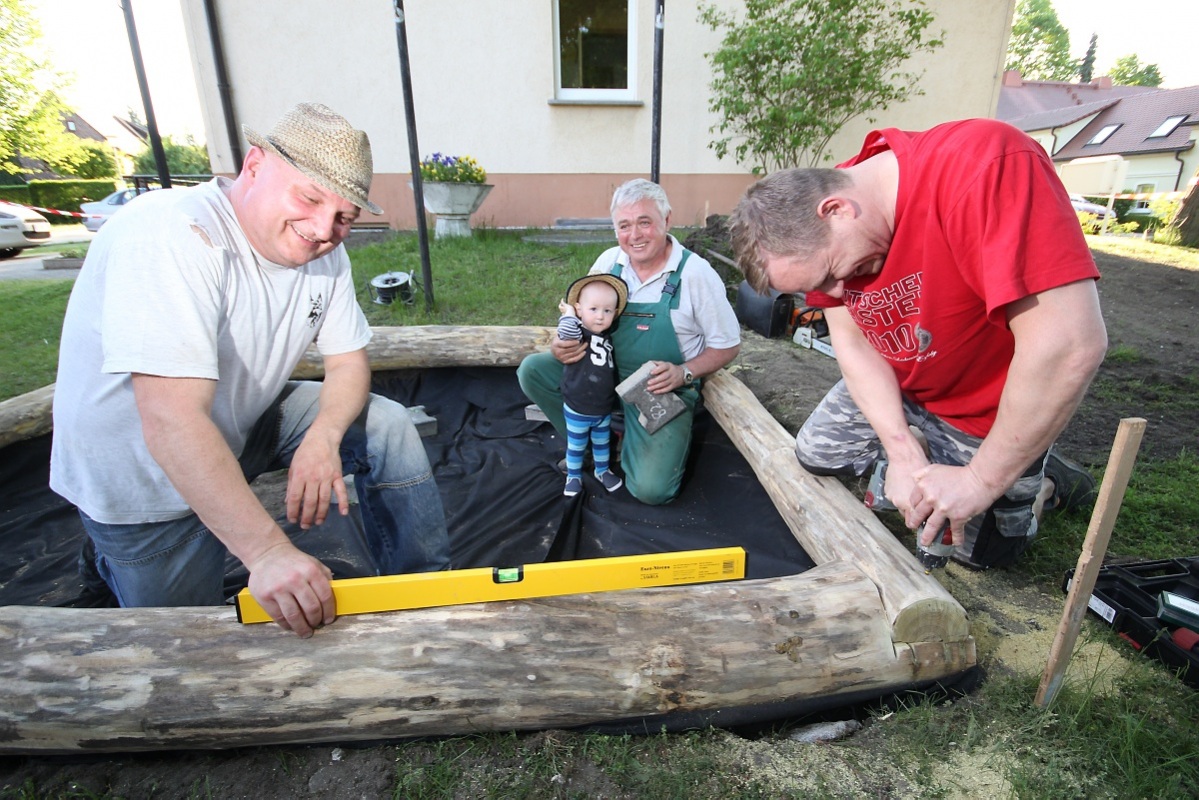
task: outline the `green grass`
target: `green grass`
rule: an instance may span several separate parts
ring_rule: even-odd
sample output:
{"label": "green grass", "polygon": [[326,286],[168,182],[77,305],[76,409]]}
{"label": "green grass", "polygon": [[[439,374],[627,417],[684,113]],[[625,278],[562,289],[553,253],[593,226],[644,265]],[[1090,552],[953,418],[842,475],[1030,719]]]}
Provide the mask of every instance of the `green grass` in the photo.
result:
{"label": "green grass", "polygon": [[413,305],[396,302],[386,306],[372,303],[369,288],[370,279],[388,272],[412,272],[419,282],[422,278],[418,241],[414,234],[401,234],[385,242],[358,248],[351,252],[355,282],[359,289],[359,300],[373,325],[552,325],[558,317],[557,303],[572,280],[586,273],[597,256],[615,243],[559,246],[523,242],[521,232],[480,229],[470,238],[431,241],[430,258],[435,306],[431,312],[426,310],[425,297],[420,291]]}
{"label": "green grass", "polygon": [[[1199,494],[1193,488],[1199,484],[1199,459],[1194,452],[1184,451],[1177,458],[1161,460],[1139,459],[1134,468],[1107,550],[1108,556],[1142,560],[1153,560],[1199,555]],[[1089,523],[1089,513],[1048,514],[1034,546],[1013,568],[1034,580],[1057,587],[1066,571],[1075,567]]]}
{"label": "green grass", "polygon": [[1168,245],[1156,242],[1147,241],[1138,237],[1088,237],[1087,242],[1091,249],[1110,254],[1193,271],[1199,270],[1199,249]]}
{"label": "green grass", "polygon": [[1114,364],[1128,364],[1135,363],[1142,360],[1142,356],[1136,349],[1126,345],[1118,345],[1108,349],[1105,358],[1105,363]]}
{"label": "green grass", "polygon": [[885,737],[886,752],[899,763],[908,762],[911,771],[932,781],[937,764],[952,753],[970,753],[1004,776],[1019,798],[1117,797],[1138,798],[1180,798],[1194,796],[1199,783],[1199,762],[1196,751],[1199,740],[1199,695],[1160,669],[1151,669],[1143,662],[1134,662],[1114,679],[1112,690],[1099,692],[1092,683],[1066,684],[1047,710],[1033,704],[1039,677],[995,673],[976,695],[950,704],[924,701],[905,707],[883,722],[878,720],[872,732]]}
{"label": "green grass", "polygon": [[54,383],[62,321],[73,280],[38,279],[28,280],[0,281],[0,294],[5,312],[0,318],[0,339],[5,345],[0,351],[0,401]]}
{"label": "green grass", "polygon": [[664,800],[702,798],[740,799],[778,797],[761,784],[731,767],[718,745],[728,735],[716,730],[644,736],[604,736],[555,731],[533,734],[499,733],[457,737],[399,746],[396,750],[396,782],[392,797],[405,800],[431,800],[450,797],[491,798],[513,800],[543,798],[640,797]]}

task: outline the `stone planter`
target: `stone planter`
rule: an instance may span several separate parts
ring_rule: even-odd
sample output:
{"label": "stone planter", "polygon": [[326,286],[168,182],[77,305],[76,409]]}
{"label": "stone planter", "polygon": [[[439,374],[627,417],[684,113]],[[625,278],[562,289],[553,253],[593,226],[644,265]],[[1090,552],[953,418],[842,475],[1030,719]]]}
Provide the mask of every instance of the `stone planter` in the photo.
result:
{"label": "stone planter", "polygon": [[493,187],[489,184],[480,184],[449,182],[433,182],[425,181],[423,185],[423,197],[425,209],[436,216],[435,238],[471,236],[470,216],[477,210]]}

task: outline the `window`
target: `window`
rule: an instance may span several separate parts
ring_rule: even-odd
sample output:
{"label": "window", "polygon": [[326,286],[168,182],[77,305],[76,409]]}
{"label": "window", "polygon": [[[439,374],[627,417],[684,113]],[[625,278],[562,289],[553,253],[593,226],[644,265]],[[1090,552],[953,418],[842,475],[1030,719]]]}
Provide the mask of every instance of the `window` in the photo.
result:
{"label": "window", "polygon": [[1187,117],[1187,115],[1178,115],[1169,117],[1153,132],[1146,138],[1156,138],[1169,136]]}
{"label": "window", "polygon": [[1122,126],[1119,124],[1113,124],[1105,126],[1086,143],[1088,145],[1096,145],[1104,143],[1109,138]]}
{"label": "window", "polygon": [[603,101],[631,101],[635,99],[632,83],[636,74],[635,64],[634,29],[635,0],[558,0],[555,4],[555,19],[558,44],[556,63],[556,97],[560,100]]}
{"label": "window", "polygon": [[[1135,194],[1150,194],[1154,192],[1156,187],[1154,183],[1144,183],[1136,185]],[[1131,211],[1138,212],[1150,213],[1149,207],[1150,201],[1142,199],[1136,201]]]}
{"label": "window", "polygon": [[76,131],[76,125],[74,121],[68,120],[67,125],[68,130],[72,132]]}

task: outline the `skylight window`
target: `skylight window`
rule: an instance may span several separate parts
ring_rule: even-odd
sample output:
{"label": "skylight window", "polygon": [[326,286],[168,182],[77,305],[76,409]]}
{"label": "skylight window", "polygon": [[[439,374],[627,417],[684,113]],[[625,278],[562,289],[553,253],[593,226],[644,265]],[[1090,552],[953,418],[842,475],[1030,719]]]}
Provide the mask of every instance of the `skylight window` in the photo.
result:
{"label": "skylight window", "polygon": [[1087,143],[1087,145],[1096,145],[1104,143],[1109,138],[1110,138],[1121,125],[1119,124],[1113,124],[1105,126],[1092,137]]}
{"label": "skylight window", "polygon": [[1187,117],[1187,115],[1178,115],[1169,117],[1153,132],[1146,138],[1157,138],[1169,136]]}

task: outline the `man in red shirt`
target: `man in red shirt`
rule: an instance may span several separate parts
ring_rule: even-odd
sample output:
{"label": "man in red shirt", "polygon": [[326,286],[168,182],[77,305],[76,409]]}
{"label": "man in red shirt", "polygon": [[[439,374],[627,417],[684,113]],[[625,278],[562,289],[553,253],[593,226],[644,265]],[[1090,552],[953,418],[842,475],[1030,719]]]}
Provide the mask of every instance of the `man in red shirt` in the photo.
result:
{"label": "man in red shirt", "polygon": [[870,133],[859,155],[833,169],[782,170],[750,186],[731,218],[733,245],[748,282],[760,291],[806,292],[806,304],[823,307],[843,377],[812,414],[796,438],[800,463],[817,474],[863,474],[882,458],[887,462],[885,494],[927,544],[948,522],[956,548],[955,560],[977,568],[1009,564],[1030,544],[1041,508],[1076,504],[1093,494],[1094,479],[1050,447],[1077,407],[1107,348],[1095,284],[1098,273],[1067,195],[1046,153],[1036,142],[1006,123],[980,119],[947,123],[919,133],[887,129]]}

